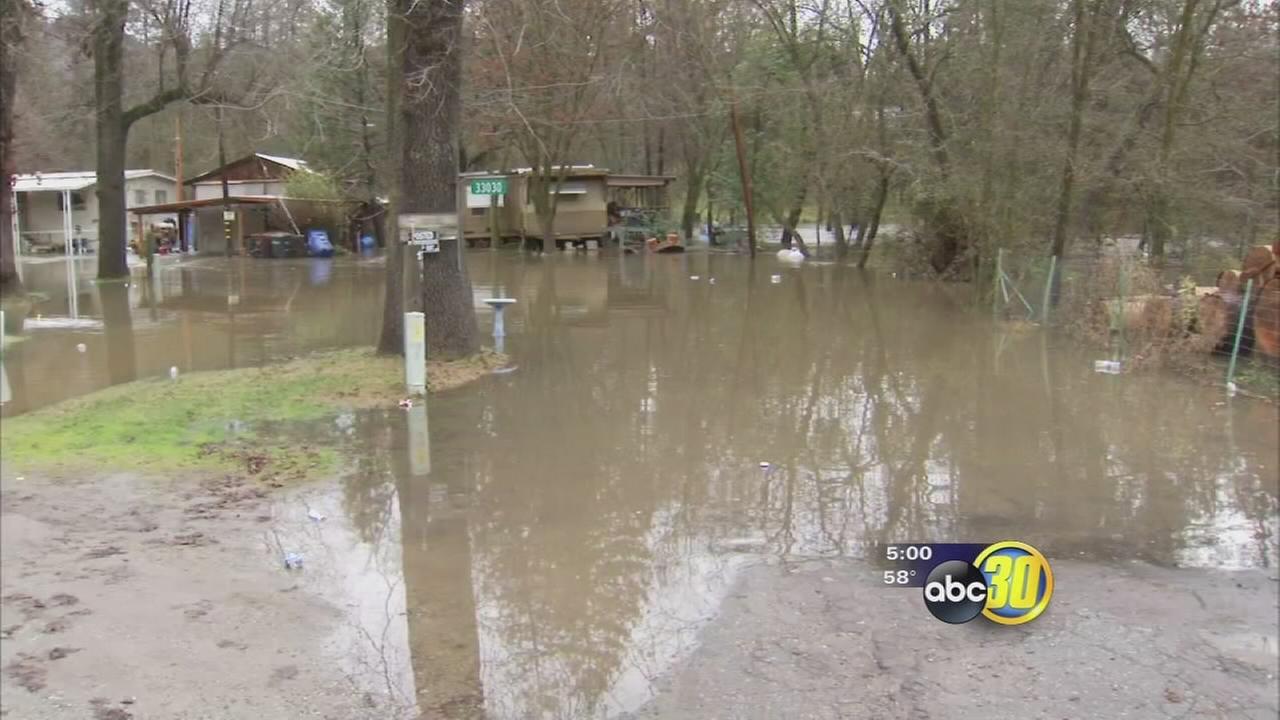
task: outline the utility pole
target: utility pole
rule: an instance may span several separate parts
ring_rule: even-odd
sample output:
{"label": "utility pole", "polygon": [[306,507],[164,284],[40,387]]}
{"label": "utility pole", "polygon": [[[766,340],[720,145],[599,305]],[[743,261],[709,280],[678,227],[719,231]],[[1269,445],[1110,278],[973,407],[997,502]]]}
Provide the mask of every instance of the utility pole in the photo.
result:
{"label": "utility pole", "polygon": [[220,171],[223,221],[224,229],[224,250],[227,257],[232,256],[232,229],[233,215],[229,209],[229,188],[226,173],[226,161],[223,124],[223,107],[220,103],[217,107],[217,130],[218,160]]}
{"label": "utility pole", "polygon": [[177,182],[175,200],[181,203],[184,199],[183,172],[183,154],[181,113],[179,112],[175,118],[175,174]]}
{"label": "utility pole", "polygon": [[[175,114],[175,156],[174,160],[176,185],[175,194],[175,201],[179,203],[184,202],[183,164],[182,125],[181,109]],[[177,222],[176,230],[177,234],[176,245],[183,253],[190,251],[187,245],[188,239],[186,217],[185,213],[180,209],[176,212]]]}

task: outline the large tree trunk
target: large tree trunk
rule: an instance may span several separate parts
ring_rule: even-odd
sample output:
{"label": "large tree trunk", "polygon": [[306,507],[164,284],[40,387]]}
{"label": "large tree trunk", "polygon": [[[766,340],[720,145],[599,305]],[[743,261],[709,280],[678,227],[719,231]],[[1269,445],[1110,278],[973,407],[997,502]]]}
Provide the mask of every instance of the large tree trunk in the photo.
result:
{"label": "large tree trunk", "polygon": [[16,172],[12,150],[14,119],[14,97],[16,85],[16,71],[15,60],[22,37],[20,24],[27,8],[25,0],[5,0],[10,5],[0,16],[0,180],[0,262],[0,296],[17,294],[23,291],[16,264],[15,245],[19,240],[14,236],[12,218],[18,208],[12,206],[12,191],[10,179]]}
{"label": "large tree trunk", "polygon": [[[399,187],[397,213],[450,214],[457,223],[458,126],[460,102],[463,0],[394,0],[392,22],[403,23],[403,51],[398,69],[401,77],[397,90],[401,95],[397,122],[402,159],[397,178]],[[442,240],[439,253],[426,256],[423,274],[428,353],[435,358],[455,358],[471,354],[479,350],[479,338],[469,279],[463,259],[460,223],[456,237]]]}
{"label": "large tree trunk", "polygon": [[[392,182],[389,191],[389,210],[385,214],[383,226],[386,230],[383,247],[385,257],[383,314],[377,352],[383,355],[404,355],[403,334],[405,248],[400,239],[396,213],[401,204],[399,182]],[[399,9],[390,1],[387,5],[387,68],[386,72],[387,90],[386,106],[387,130],[387,160],[392,178],[399,178],[403,156],[397,120],[399,116],[402,60],[404,56],[404,24],[399,21]]]}
{"label": "large tree trunk", "polygon": [[98,235],[99,247],[98,279],[108,279],[128,276],[126,259],[127,231],[126,205],[124,185],[125,146],[128,132],[122,105],[124,28],[128,6],[127,0],[98,0],[96,22],[93,33],[97,181],[96,187],[99,221]]}

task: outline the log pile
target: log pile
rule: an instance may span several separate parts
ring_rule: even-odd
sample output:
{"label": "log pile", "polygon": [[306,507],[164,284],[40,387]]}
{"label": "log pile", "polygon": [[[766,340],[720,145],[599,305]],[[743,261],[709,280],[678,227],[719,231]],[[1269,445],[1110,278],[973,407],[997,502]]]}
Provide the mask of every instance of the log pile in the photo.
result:
{"label": "log pile", "polygon": [[1230,352],[1244,299],[1244,294],[1248,281],[1253,280],[1245,321],[1245,329],[1241,339],[1241,351],[1255,350],[1273,360],[1280,360],[1280,257],[1280,239],[1272,246],[1259,245],[1249,249],[1244,258],[1241,271],[1224,270],[1218,275],[1217,286],[1198,299],[1196,329],[1199,335],[1198,345],[1207,350]]}
{"label": "log pile", "polygon": [[1248,249],[1240,270],[1226,269],[1219,273],[1215,286],[1186,288],[1174,295],[1148,294],[1119,299],[1096,300],[1091,307],[1092,327],[1124,332],[1128,337],[1154,342],[1176,338],[1189,339],[1193,349],[1202,352],[1231,353],[1249,280],[1253,281],[1239,349],[1244,354],[1255,352],[1280,364],[1280,240],[1272,247],[1261,245]]}

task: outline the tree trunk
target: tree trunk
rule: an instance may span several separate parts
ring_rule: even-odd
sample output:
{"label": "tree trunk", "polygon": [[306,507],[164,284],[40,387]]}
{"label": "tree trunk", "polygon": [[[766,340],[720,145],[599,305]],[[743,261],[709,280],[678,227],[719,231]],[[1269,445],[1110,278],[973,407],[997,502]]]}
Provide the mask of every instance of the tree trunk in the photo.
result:
{"label": "tree trunk", "polygon": [[1152,259],[1158,262],[1163,259],[1167,243],[1173,236],[1173,226],[1171,194],[1172,172],[1170,166],[1179,119],[1186,100],[1186,94],[1196,71],[1206,35],[1212,27],[1223,4],[1222,0],[1214,0],[1208,11],[1204,24],[1197,30],[1195,20],[1201,0],[1183,0],[1178,27],[1172,40],[1172,48],[1164,78],[1166,86],[1163,125],[1155,172],[1156,176],[1149,196],[1148,221],[1151,234],[1150,252]]}
{"label": "tree trunk", "polygon": [[99,0],[93,36],[97,177],[96,190],[99,218],[98,279],[109,279],[128,276],[126,260],[127,226],[124,180],[125,152],[128,131],[122,106],[124,29],[128,6],[127,0]]}
{"label": "tree trunk", "polygon": [[14,97],[16,86],[16,67],[14,63],[22,38],[20,24],[27,8],[25,0],[8,0],[12,4],[0,17],[0,180],[0,262],[0,297],[19,294],[23,291],[16,263],[15,243],[21,241],[14,236],[12,218],[18,210],[12,203],[13,197],[10,179],[16,172],[12,150],[14,119]]}
{"label": "tree trunk", "polygon": [[783,247],[790,248],[793,241],[803,253],[808,255],[807,248],[797,229],[802,211],[804,200],[807,194],[806,189],[803,185],[783,223],[782,242]]}
{"label": "tree trunk", "polygon": [[398,180],[391,182],[389,190],[389,209],[384,216],[383,226],[386,230],[382,246],[385,257],[383,314],[377,350],[378,355],[404,355],[403,334],[405,248],[400,238],[396,212],[390,211],[400,207],[400,170],[403,159],[403,148],[398,127],[402,65],[405,51],[404,44],[405,31],[396,4],[388,2],[387,7],[386,32],[387,36],[386,102],[387,136],[387,160],[391,177]]}
{"label": "tree trunk", "polygon": [[[398,146],[401,156],[397,176],[396,214],[415,213],[448,214],[457,222],[458,125],[460,102],[463,0],[438,0],[428,3],[411,0],[394,0],[389,23],[402,24],[400,39],[403,47],[391,72],[399,73],[395,91],[400,95],[396,116],[392,120],[398,127]],[[480,348],[470,284],[463,259],[461,237],[442,239],[439,253],[426,256],[423,274],[423,295],[427,316],[427,347],[429,355],[436,358],[455,358],[472,354]]]}
{"label": "tree trunk", "polygon": [[847,239],[843,222],[843,217],[840,211],[834,209],[830,211],[828,223],[830,231],[833,233],[837,259],[843,259],[848,255],[849,245]]}
{"label": "tree trunk", "polygon": [[730,106],[730,118],[733,131],[744,205],[747,217],[747,241],[749,245],[749,253],[753,259],[756,255],[756,240],[752,180],[751,173],[746,155],[746,150],[738,112],[736,99],[732,99]]}
{"label": "tree trunk", "polygon": [[882,169],[876,192],[876,198],[870,216],[859,227],[858,245],[860,246],[860,253],[857,265],[858,269],[865,269],[873,248],[889,189],[889,173]]}
{"label": "tree trunk", "polygon": [[681,226],[684,238],[693,238],[693,230],[697,214],[697,205],[703,188],[705,172],[699,167],[689,167],[684,203],[681,218]]}
{"label": "tree trunk", "polygon": [[1094,17],[1086,11],[1084,0],[1072,0],[1073,16],[1071,81],[1072,91],[1069,121],[1051,247],[1051,255],[1060,258],[1065,248],[1074,193],[1075,169],[1087,96],[1092,38],[1091,28]]}

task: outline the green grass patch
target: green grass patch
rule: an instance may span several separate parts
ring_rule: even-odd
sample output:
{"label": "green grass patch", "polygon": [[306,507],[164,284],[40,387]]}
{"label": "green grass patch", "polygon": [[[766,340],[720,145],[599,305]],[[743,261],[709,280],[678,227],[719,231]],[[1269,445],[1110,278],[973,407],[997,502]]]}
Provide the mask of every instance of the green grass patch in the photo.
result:
{"label": "green grass patch", "polygon": [[[394,406],[404,394],[402,359],[380,357],[364,349],[314,354],[267,367],[192,373],[176,379],[149,379],[116,386],[31,413],[3,420],[0,449],[6,467],[170,471],[186,469],[236,468],[269,465],[272,471],[298,477],[330,469],[337,463],[337,453],[280,437],[279,423],[299,423],[329,417],[339,410]],[[478,379],[506,361],[492,352],[462,360],[428,365],[429,389],[435,393]]]}

